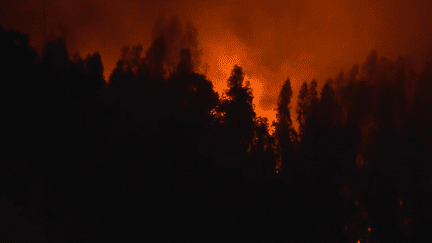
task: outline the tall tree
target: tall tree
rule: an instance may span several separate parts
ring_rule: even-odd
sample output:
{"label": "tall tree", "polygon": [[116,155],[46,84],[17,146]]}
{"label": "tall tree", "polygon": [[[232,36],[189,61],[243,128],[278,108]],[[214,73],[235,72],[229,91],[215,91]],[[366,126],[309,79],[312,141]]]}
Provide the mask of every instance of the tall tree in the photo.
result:
{"label": "tall tree", "polygon": [[303,132],[305,123],[306,115],[307,117],[308,101],[308,91],[309,93],[307,81],[306,83],[306,80],[302,85],[299,92],[296,110],[297,116],[297,120],[299,124],[299,135],[300,139],[303,135]]}
{"label": "tall tree", "polygon": [[103,65],[102,63],[100,53],[96,52],[92,55],[88,55],[84,62],[85,62],[85,66],[86,72],[89,78],[90,86],[94,89],[99,89],[105,86],[105,82],[103,74]]}
{"label": "tall tree", "polygon": [[311,82],[309,87],[308,98],[309,106],[308,116],[313,115],[317,112],[317,109],[319,102],[318,94],[317,89],[317,81],[314,77]]}
{"label": "tall tree", "polygon": [[165,39],[165,38],[162,34],[162,36],[154,40],[151,47],[147,50],[146,57],[146,61],[150,71],[151,71],[150,76],[155,80],[165,78],[167,71],[164,64],[164,61],[166,57],[167,53],[167,47]]}
{"label": "tall tree", "polygon": [[252,102],[253,100],[253,95],[250,87],[250,83],[243,84],[244,78],[244,74],[243,70],[239,65],[235,65],[228,80],[228,88],[225,92],[226,99],[222,103],[219,110],[224,113],[224,123],[234,139],[234,142],[239,144],[241,152],[247,151],[252,141],[254,134],[254,120],[256,116]]}
{"label": "tall tree", "polygon": [[259,164],[258,169],[260,170],[259,172],[264,178],[268,178],[274,176],[276,167],[276,162],[274,150],[274,135],[269,135],[269,126],[268,119],[260,116],[256,118],[254,143],[254,147],[253,151],[254,155]]}
{"label": "tall tree", "polygon": [[280,157],[281,165],[281,170],[283,171],[290,170],[287,168],[292,167],[289,164],[290,159],[292,159],[295,151],[295,147],[297,140],[297,134],[293,127],[290,111],[290,104],[293,92],[292,91],[291,83],[289,78],[287,78],[283,85],[278,98],[277,114],[276,115],[277,119],[276,130],[276,136],[278,143],[278,152]]}
{"label": "tall tree", "polygon": [[190,48],[186,48],[180,50],[180,61],[177,67],[177,71],[170,77],[168,91],[171,97],[167,98],[173,98],[170,102],[174,103],[170,107],[177,111],[178,114],[187,120],[202,123],[204,118],[208,122],[210,122],[210,111],[215,108],[219,101],[218,94],[213,89],[212,83],[203,75],[194,72],[194,65],[192,61],[192,56]]}
{"label": "tall tree", "polygon": [[337,122],[340,122],[342,117],[342,109],[337,100],[335,92],[333,88],[333,83],[332,79],[328,79],[324,85],[321,93],[321,97],[319,105],[318,115],[318,119],[324,126],[329,128],[335,126]]}
{"label": "tall tree", "polygon": [[370,82],[367,84],[372,84],[373,75],[375,74],[377,67],[377,58],[378,58],[376,49],[373,49],[368,55],[366,59],[366,61],[362,66],[361,78],[366,80]]}
{"label": "tall tree", "polygon": [[305,124],[307,119],[316,112],[319,102],[317,90],[317,82],[314,78],[309,85],[305,81],[302,85],[298,97],[297,106],[296,110],[297,116],[297,120],[299,124],[299,138],[301,139],[303,136]]}

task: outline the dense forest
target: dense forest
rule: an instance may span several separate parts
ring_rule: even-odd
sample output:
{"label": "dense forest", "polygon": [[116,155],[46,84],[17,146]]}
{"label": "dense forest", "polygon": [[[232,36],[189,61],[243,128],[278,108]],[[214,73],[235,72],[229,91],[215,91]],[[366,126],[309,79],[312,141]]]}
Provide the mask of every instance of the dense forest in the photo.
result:
{"label": "dense forest", "polygon": [[[103,66],[98,52],[82,57],[78,54],[70,55],[64,39],[49,40],[40,56],[29,44],[28,35],[0,27],[1,133],[0,191],[1,197],[0,234],[3,242],[94,242],[181,241],[336,242],[418,242],[431,238],[432,212],[432,62],[428,62],[422,70],[416,70],[410,57],[402,56],[392,61],[372,50],[363,64],[355,64],[348,73],[341,72],[335,79],[327,79],[320,91],[316,79],[302,83],[296,105],[291,102],[294,96],[289,76],[281,86],[276,108],[277,120],[270,125],[267,119],[256,115],[252,102],[254,98],[241,66],[233,66],[224,94],[215,93],[212,82],[197,70],[200,64],[196,30],[190,23],[177,46],[162,33],[154,32],[152,45],[146,51],[141,45],[125,46],[114,70],[107,79],[103,75]],[[297,121],[300,127],[294,130],[293,121]]]}

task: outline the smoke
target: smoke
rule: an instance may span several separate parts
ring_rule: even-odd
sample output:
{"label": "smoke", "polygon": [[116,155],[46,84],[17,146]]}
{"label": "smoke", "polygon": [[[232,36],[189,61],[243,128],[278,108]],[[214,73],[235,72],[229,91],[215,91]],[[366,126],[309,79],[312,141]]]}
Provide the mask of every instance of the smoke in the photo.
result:
{"label": "smoke", "polygon": [[[191,57],[192,63],[196,70],[196,71],[200,71],[202,53],[202,49],[199,49],[198,33],[197,29],[193,26],[192,22],[188,21],[184,30],[178,16],[174,15],[169,21],[163,15],[158,19],[153,26],[152,31],[152,48],[154,48],[155,44],[158,39],[163,38],[166,48],[164,52],[165,56],[163,61],[169,73],[173,72],[176,68],[180,60],[180,52],[182,48],[189,48],[191,52]],[[157,50],[154,55],[158,55]]]}
{"label": "smoke", "polygon": [[335,78],[342,69],[347,74],[354,65],[364,63],[371,50],[375,48],[379,56],[385,56],[391,60],[396,60],[399,55],[410,55],[418,73],[430,54],[432,35],[432,2],[425,0],[392,1],[388,0],[380,1],[360,0],[354,1],[344,0],[336,2],[320,0],[298,1],[238,1],[232,0],[214,1],[204,0],[150,1],[132,0],[118,1],[108,0],[46,1],[46,15],[43,14],[43,1],[35,0],[3,0],[0,9],[0,21],[5,29],[15,28],[21,32],[29,33],[31,45],[40,53],[47,37],[42,32],[44,21],[47,27],[48,38],[63,37],[68,45],[70,53],[77,51],[83,56],[98,51],[101,55],[104,66],[104,76],[108,77],[121,53],[121,48],[126,45],[142,44],[144,51],[149,48],[158,36],[163,35],[169,43],[166,62],[173,66],[179,59],[179,48],[187,46],[192,49],[192,57],[195,66],[208,75],[219,92],[226,88],[226,81],[234,64],[241,64],[246,74],[246,79],[251,81],[257,113],[274,119],[272,108],[276,105],[277,95],[284,80],[289,76],[292,82],[294,103],[301,84],[304,80],[310,81],[314,77],[319,81],[318,90],[329,76]]}

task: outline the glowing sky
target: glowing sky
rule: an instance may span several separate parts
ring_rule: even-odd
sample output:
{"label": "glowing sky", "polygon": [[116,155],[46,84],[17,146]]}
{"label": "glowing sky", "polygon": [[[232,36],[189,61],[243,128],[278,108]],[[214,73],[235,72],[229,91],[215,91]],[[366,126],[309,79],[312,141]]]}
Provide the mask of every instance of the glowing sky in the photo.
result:
{"label": "glowing sky", "polygon": [[[334,78],[340,70],[348,71],[355,63],[363,63],[368,53],[375,47],[379,56],[386,56],[393,61],[399,55],[410,54],[418,65],[431,50],[432,30],[432,4],[428,1],[375,1],[359,0],[323,1],[319,0],[305,1],[220,1],[198,0],[185,1],[160,0],[156,1],[130,0],[117,1],[111,0],[72,0],[56,1],[46,0],[46,14],[47,18],[46,27],[48,36],[53,37],[57,36],[65,38],[72,54],[78,50],[83,58],[89,53],[100,51],[105,69],[106,80],[120,55],[121,46],[141,43],[145,49],[150,46],[153,22],[162,14],[169,18],[177,13],[184,28],[187,20],[191,20],[198,31],[200,45],[204,52],[201,62],[209,65],[208,76],[219,93],[226,87],[226,81],[234,64],[241,64],[246,74],[246,80],[250,80],[253,91],[257,114],[273,120],[276,116],[272,110],[276,103],[278,93],[287,76],[291,78],[295,98],[302,81],[317,78],[320,87],[329,76]],[[25,33],[29,33],[32,46],[40,53],[43,41],[43,0],[2,0],[0,8],[0,21],[5,29],[14,28]]]}

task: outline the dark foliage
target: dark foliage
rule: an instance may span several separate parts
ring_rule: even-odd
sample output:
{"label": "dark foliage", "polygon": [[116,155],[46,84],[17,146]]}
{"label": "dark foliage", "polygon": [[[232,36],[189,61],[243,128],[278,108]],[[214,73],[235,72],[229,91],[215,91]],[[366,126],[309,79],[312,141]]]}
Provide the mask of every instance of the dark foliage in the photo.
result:
{"label": "dark foliage", "polygon": [[70,57],[65,41],[58,39],[47,43],[40,58],[30,45],[28,36],[14,31],[6,31],[0,26],[1,119],[0,126],[0,217],[0,232],[2,239],[19,242],[115,242],[155,239],[162,241],[215,241],[364,242],[417,242],[430,238],[432,194],[432,128],[431,124],[432,100],[432,61],[421,74],[414,73],[410,57],[400,57],[394,62],[381,57],[373,50],[363,65],[356,65],[346,74],[341,72],[335,80],[327,79],[318,95],[316,79],[302,84],[295,109],[296,119],[300,125],[298,133],[293,127],[291,108],[292,90],[289,77],[282,85],[277,104],[277,120],[274,124],[275,132],[271,134],[268,120],[255,114],[251,89],[240,66],[234,66],[225,92],[220,98],[208,77],[198,72],[200,63],[196,29],[188,22],[184,34],[177,17],[167,22],[162,18],[155,26],[152,45],[147,51],[140,45],[123,48],[115,69],[105,82],[100,54],[96,52],[83,59],[76,53]]}

